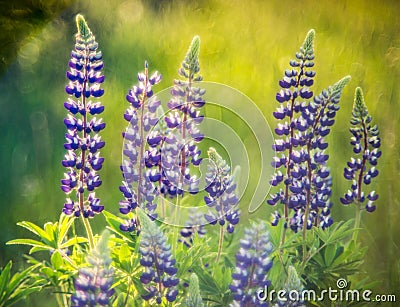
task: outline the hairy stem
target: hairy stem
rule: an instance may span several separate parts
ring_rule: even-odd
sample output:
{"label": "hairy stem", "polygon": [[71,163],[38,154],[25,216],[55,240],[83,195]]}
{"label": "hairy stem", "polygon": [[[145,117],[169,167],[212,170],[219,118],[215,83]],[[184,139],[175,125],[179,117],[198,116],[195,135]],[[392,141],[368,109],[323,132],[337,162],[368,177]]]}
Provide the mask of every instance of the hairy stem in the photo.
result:
{"label": "hairy stem", "polygon": [[219,241],[217,257],[216,262],[217,264],[219,261],[222,250],[223,241],[224,237],[224,227],[222,226],[220,226],[220,230]]}

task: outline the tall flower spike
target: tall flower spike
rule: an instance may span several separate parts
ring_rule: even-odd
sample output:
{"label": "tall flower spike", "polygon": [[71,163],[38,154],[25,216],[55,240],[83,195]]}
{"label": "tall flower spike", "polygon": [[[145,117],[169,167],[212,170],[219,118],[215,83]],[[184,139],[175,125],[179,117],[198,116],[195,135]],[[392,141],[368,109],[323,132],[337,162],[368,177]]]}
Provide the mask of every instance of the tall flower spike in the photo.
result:
{"label": "tall flower spike", "polygon": [[143,210],[139,210],[138,212],[142,227],[140,242],[140,247],[139,251],[141,255],[140,263],[144,268],[144,270],[140,277],[140,280],[144,286],[146,293],[142,295],[143,299],[150,302],[151,305],[157,304],[161,304],[164,298],[169,302],[175,301],[178,293],[177,285],[179,284],[179,279],[175,276],[177,272],[175,265],[176,260],[173,257],[171,253],[171,247],[167,242],[167,240],[164,234],[149,217],[145,214]]}
{"label": "tall flower spike", "polygon": [[115,291],[111,287],[113,283],[113,270],[111,267],[111,263],[110,252],[107,245],[110,234],[106,229],[103,233],[97,244],[95,249],[91,251],[91,254],[87,256],[87,260],[89,266],[80,269],[74,285],[75,287],[75,292],[71,298],[71,307],[96,306],[109,306],[110,300]]}
{"label": "tall flower spike", "polygon": [[372,118],[369,114],[364,99],[363,93],[361,88],[357,86],[355,93],[354,103],[352,112],[351,125],[350,131],[352,135],[350,144],[353,145],[353,150],[356,156],[351,158],[344,170],[344,176],[347,180],[352,181],[351,187],[341,200],[344,205],[355,203],[361,209],[363,205],[367,211],[371,212],[375,211],[376,207],[374,203],[378,198],[378,194],[373,190],[365,196],[363,189],[363,185],[369,185],[373,179],[378,175],[378,171],[376,167],[378,160],[381,155],[380,147],[381,142],[377,125],[372,125]]}
{"label": "tall flower spike", "polygon": [[204,307],[204,303],[202,302],[202,298],[200,294],[199,283],[197,275],[193,272],[190,277],[189,287],[187,299],[186,297],[185,302],[185,306],[188,307]]}
{"label": "tall flower spike", "polygon": [[260,222],[245,229],[244,236],[240,241],[240,248],[236,256],[236,267],[232,275],[232,282],[230,286],[234,300],[231,306],[268,306],[268,302],[260,302],[257,298],[257,290],[262,289],[269,286],[271,283],[267,275],[272,265],[270,257],[272,250],[272,246],[269,240],[269,233],[264,223]]}
{"label": "tall flower spike", "polygon": [[175,79],[172,91],[171,89],[172,99],[168,102],[169,114],[164,118],[168,128],[162,155],[162,165],[165,188],[163,192],[171,196],[182,195],[184,190],[186,190],[193,194],[198,193],[198,178],[190,173],[190,165],[197,166],[201,163],[200,151],[196,145],[205,137],[199,131],[198,126],[204,119],[199,110],[204,106],[205,102],[202,97],[205,93],[205,90],[195,86],[196,82],[201,81],[199,61],[200,38],[196,35],[193,39],[182,65],[178,72],[182,79]]}
{"label": "tall flower spike", "polygon": [[209,223],[213,225],[217,223],[222,227],[226,224],[226,229],[229,233],[233,233],[235,225],[239,222],[240,211],[238,207],[238,203],[239,201],[236,195],[236,185],[234,182],[233,177],[230,171],[230,168],[224,159],[219,155],[215,149],[211,147],[208,151],[209,161],[208,170],[206,174],[206,186],[205,191],[209,194],[204,197],[206,205],[210,208],[209,212],[205,214],[205,218]]}
{"label": "tall flower spike", "polygon": [[[331,180],[329,168],[325,167],[329,156],[324,152],[328,145],[324,138],[328,135],[339,107],[339,101],[344,87],[350,80],[349,76],[342,79],[312,99],[313,93],[309,87],[313,85],[315,72],[309,68],[314,66],[314,60],[313,43],[315,34],[312,29],[307,35],[300,52],[296,53],[296,60],[291,60],[290,64],[293,69],[285,71],[285,76],[279,83],[282,88],[275,98],[281,105],[274,114],[275,118],[284,122],[279,124],[275,130],[277,138],[273,147],[276,153],[272,165],[277,169],[270,182],[272,186],[283,186],[279,191],[275,192],[267,202],[271,205],[284,204],[284,214],[285,226],[295,231],[310,229],[314,225],[319,225],[323,228],[329,227],[333,222],[330,216]],[[282,216],[277,210],[273,215],[272,225],[276,225]]]}
{"label": "tall flower spike", "polygon": [[125,179],[120,187],[120,190],[125,198],[120,204],[120,212],[128,217],[120,227],[122,231],[132,231],[137,230],[137,217],[134,216],[133,212],[138,205],[154,217],[156,217],[154,212],[156,208],[155,198],[157,194],[157,189],[153,181],[158,180],[158,175],[152,171],[153,164],[149,164],[148,160],[159,159],[159,152],[151,150],[161,142],[161,136],[154,131],[154,127],[158,121],[157,111],[161,103],[153,93],[152,86],[161,82],[161,76],[157,71],[149,77],[148,68],[148,63],[145,61],[145,68],[144,72],[138,74],[138,84],[132,87],[128,92],[126,98],[130,105],[127,109],[124,115],[125,120],[129,122],[129,126],[123,134],[124,139],[123,152],[123,162],[121,166],[121,170]]}
{"label": "tall flower spike", "polygon": [[67,130],[65,148],[68,151],[62,163],[66,170],[61,188],[69,196],[64,205],[63,212],[68,215],[80,216],[82,214],[85,218],[92,217],[102,211],[104,207],[100,204],[100,200],[96,198],[94,190],[100,186],[102,182],[97,172],[102,168],[104,158],[100,157],[99,150],[105,145],[98,133],[106,127],[102,119],[95,117],[103,112],[104,108],[97,99],[103,95],[104,90],[100,87],[104,80],[104,76],[100,73],[103,67],[102,54],[98,49],[98,45],[83,16],[77,15],[76,20],[78,31],[76,38],[75,48],[71,53],[67,77],[70,81],[66,87],[66,91],[71,97],[63,104],[69,113],[64,120]]}
{"label": "tall flower spike", "polygon": [[[278,192],[274,193],[267,202],[271,205],[275,205],[278,203],[284,204],[284,212],[285,226],[291,225],[295,217],[299,207],[305,208],[306,202],[305,196],[297,197],[292,196],[292,189],[299,191],[303,191],[303,186],[297,186],[293,184],[293,176],[304,175],[306,171],[301,164],[304,162],[304,151],[301,147],[305,145],[302,139],[302,133],[308,128],[308,124],[302,119],[301,114],[302,105],[306,104],[305,100],[308,100],[314,95],[310,88],[315,83],[313,79],[316,73],[311,69],[314,65],[314,46],[315,30],[310,30],[307,35],[301,48],[296,54],[296,58],[290,61],[291,69],[285,71],[285,76],[279,82],[281,89],[276,96],[276,100],[281,104],[273,114],[277,120],[281,121],[275,130],[277,137],[272,149],[277,153],[272,164],[277,170],[270,182],[272,186],[284,185]],[[291,215],[288,209],[294,209]],[[273,224],[278,224],[276,219]]]}

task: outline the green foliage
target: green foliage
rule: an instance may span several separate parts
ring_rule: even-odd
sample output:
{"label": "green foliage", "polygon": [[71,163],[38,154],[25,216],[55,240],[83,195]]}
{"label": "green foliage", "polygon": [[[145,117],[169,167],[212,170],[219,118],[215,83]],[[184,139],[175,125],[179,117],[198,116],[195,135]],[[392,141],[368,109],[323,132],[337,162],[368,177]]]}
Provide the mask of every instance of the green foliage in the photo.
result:
{"label": "green foliage", "polygon": [[36,292],[40,291],[42,287],[41,283],[35,279],[36,274],[35,271],[39,265],[35,265],[31,266],[24,270],[16,273],[13,276],[11,272],[12,265],[12,261],[9,261],[5,267],[0,269],[0,307],[10,306],[14,304],[20,300],[25,298],[29,295]]}
{"label": "green foliage", "polygon": [[29,252],[29,254],[45,250],[53,252],[64,253],[64,250],[74,245],[89,242],[86,238],[78,236],[68,239],[67,234],[74,222],[74,218],[68,217],[62,214],[58,222],[53,223],[48,221],[43,228],[25,220],[16,224],[28,230],[40,238],[40,240],[28,239],[15,239],[6,243],[9,245],[19,244],[32,246]]}

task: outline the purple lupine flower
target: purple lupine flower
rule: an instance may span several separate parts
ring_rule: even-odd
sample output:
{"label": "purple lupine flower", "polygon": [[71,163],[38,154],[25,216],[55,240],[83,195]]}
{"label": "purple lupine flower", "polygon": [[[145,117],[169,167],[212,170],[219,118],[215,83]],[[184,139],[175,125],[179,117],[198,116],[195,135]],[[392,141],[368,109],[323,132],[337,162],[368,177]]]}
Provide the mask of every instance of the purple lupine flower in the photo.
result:
{"label": "purple lupine flower", "polygon": [[94,190],[100,186],[102,182],[97,172],[102,168],[104,158],[100,157],[99,150],[105,145],[98,133],[106,127],[102,119],[95,117],[103,112],[104,108],[97,99],[103,95],[104,91],[101,87],[104,77],[101,73],[103,67],[102,54],[98,49],[98,45],[83,16],[77,15],[76,20],[78,31],[76,38],[75,48],[71,53],[67,77],[70,81],[66,87],[66,91],[71,97],[63,104],[69,113],[64,120],[67,130],[65,147],[68,151],[62,163],[66,170],[61,188],[69,196],[66,200],[63,210],[64,214],[78,216],[82,214],[85,218],[92,217],[102,211],[104,207],[100,204],[100,200],[96,198]]}
{"label": "purple lupine flower", "polygon": [[205,236],[206,232],[206,230],[204,224],[204,220],[203,213],[199,211],[195,208],[190,208],[189,211],[189,215],[186,222],[185,223],[185,227],[180,231],[181,237],[178,241],[181,242],[190,248],[191,247],[193,243],[193,239],[196,233],[199,237],[201,237]]}
{"label": "purple lupine flower", "polygon": [[198,126],[203,120],[200,110],[205,104],[203,97],[205,90],[195,86],[197,82],[203,80],[199,73],[200,69],[198,55],[199,57],[200,38],[196,35],[193,39],[182,65],[178,72],[184,80],[175,80],[173,88],[171,91],[172,99],[168,102],[169,112],[165,119],[166,124],[168,128],[162,151],[163,184],[164,184],[163,192],[171,196],[182,195],[185,189],[192,194],[198,193],[198,177],[190,175],[190,165],[197,166],[201,163],[201,152],[197,145],[204,137],[199,131]]}
{"label": "purple lupine flower", "polygon": [[224,159],[217,153],[215,149],[211,147],[208,151],[209,161],[208,170],[206,174],[206,186],[205,190],[208,195],[204,197],[205,203],[210,209],[204,217],[210,224],[215,225],[217,222],[222,228],[225,224],[228,233],[233,233],[235,225],[239,222],[240,211],[238,205],[239,200],[236,194],[236,185],[233,179],[234,179],[230,171],[230,168]]}
{"label": "purple lupine flower", "polygon": [[232,274],[232,282],[230,286],[234,300],[231,306],[268,306],[268,302],[262,302],[257,299],[257,290],[262,289],[269,286],[271,283],[267,275],[273,264],[270,257],[273,247],[269,240],[269,233],[264,222],[259,222],[261,223],[251,225],[251,227],[246,228],[244,232],[244,236],[240,241],[240,248],[236,256],[236,267]]}
{"label": "purple lupine flower", "polygon": [[150,302],[152,305],[157,304],[161,304],[164,298],[169,302],[174,302],[177,296],[179,280],[176,276],[177,270],[175,265],[176,261],[173,257],[171,251],[171,247],[164,234],[148,216],[141,209],[138,213],[142,224],[142,228],[140,242],[140,247],[139,251],[141,256],[140,263],[144,268],[144,270],[140,277],[140,280],[144,286],[146,293],[142,295],[143,299]]}
{"label": "purple lupine flower", "polygon": [[[152,150],[161,140],[160,136],[153,133],[153,129],[158,121],[157,110],[161,103],[153,93],[152,86],[161,82],[161,76],[157,71],[149,77],[148,68],[148,63],[145,61],[145,68],[144,72],[138,74],[138,84],[132,87],[127,94],[126,98],[130,105],[124,115],[125,120],[129,122],[129,126],[123,134],[124,139],[123,152],[123,161],[121,168],[124,177],[124,181],[120,187],[120,190],[123,194],[126,200],[120,201],[120,212],[129,217],[120,226],[121,230],[131,232],[138,229],[138,221],[132,212],[139,206],[144,209],[155,218],[156,216],[154,212],[156,208],[155,198],[157,194],[157,189],[153,182],[156,181],[157,174],[153,173],[152,165],[148,165],[148,161],[153,157],[157,158],[158,152],[154,155]],[[148,143],[151,149],[146,149]]]}
{"label": "purple lupine flower", "polygon": [[352,181],[351,187],[341,200],[344,205],[348,205],[354,202],[361,210],[361,206],[365,206],[365,209],[369,212],[375,211],[376,207],[374,203],[378,198],[378,194],[373,190],[366,195],[364,194],[363,185],[369,185],[372,179],[376,177],[379,173],[376,167],[378,160],[381,155],[380,147],[381,142],[377,125],[372,126],[372,117],[368,114],[368,110],[365,104],[362,89],[357,86],[355,93],[354,106],[353,106],[350,131],[352,135],[351,140],[351,144],[356,157],[352,157],[344,171],[344,176],[347,180]]}
{"label": "purple lupine flower", "polygon": [[79,269],[79,272],[74,284],[75,292],[71,297],[71,307],[96,306],[109,306],[111,297],[114,293],[114,289],[111,288],[113,281],[113,271],[111,264],[110,252],[107,245],[109,236],[108,231],[104,231],[95,248],[87,258],[89,266]]}
{"label": "purple lupine flower", "polygon": [[[283,122],[278,123],[275,133],[278,137],[272,147],[276,154],[272,163],[276,170],[270,182],[272,186],[284,186],[273,194],[267,202],[274,206],[279,203],[284,204],[284,213],[285,227],[289,227],[296,232],[302,229],[309,229],[314,225],[318,225],[324,228],[329,227],[333,222],[330,216],[330,209],[332,205],[330,201],[332,181],[326,163],[329,157],[324,150],[329,146],[325,140],[334,122],[334,118],[339,107],[339,101],[343,88],[349,81],[351,77],[346,77],[313,98],[313,93],[310,88],[313,84],[315,72],[309,68],[314,66],[314,58],[313,43],[315,34],[314,30],[310,30],[300,50],[296,55],[296,60],[290,60],[291,70],[286,70],[284,78],[279,82],[281,89],[276,98],[280,105],[273,117]],[[282,216],[276,211],[273,215],[272,225],[277,225]]]}

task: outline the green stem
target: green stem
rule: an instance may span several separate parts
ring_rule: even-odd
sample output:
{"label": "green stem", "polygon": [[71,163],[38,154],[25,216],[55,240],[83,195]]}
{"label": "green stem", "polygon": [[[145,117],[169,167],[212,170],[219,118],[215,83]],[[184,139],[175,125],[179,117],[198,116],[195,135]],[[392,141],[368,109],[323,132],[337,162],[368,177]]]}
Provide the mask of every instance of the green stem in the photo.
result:
{"label": "green stem", "polygon": [[281,234],[281,238],[278,251],[278,257],[286,273],[287,273],[287,269],[283,260],[283,256],[282,258],[283,252],[283,246],[285,242],[285,240],[287,228],[284,226],[282,231]]}
{"label": "green stem", "polygon": [[89,242],[90,249],[94,249],[94,239],[92,229],[89,222],[87,218],[83,217],[83,214],[82,216],[83,222],[87,235]]}
{"label": "green stem", "polygon": [[361,210],[360,205],[357,201],[356,206],[356,213],[355,217],[354,230],[352,238],[352,240],[356,242],[357,240],[358,232],[360,227],[361,217]]}
{"label": "green stem", "polygon": [[180,198],[178,194],[177,196],[174,213],[173,221],[172,225],[174,229],[173,234],[173,239],[172,246],[175,251],[176,251],[178,242],[178,239],[179,225],[176,221],[178,217],[178,210],[180,201],[179,200]]}
{"label": "green stem", "polygon": [[62,297],[62,302],[64,307],[68,307],[68,301],[67,290],[64,284],[62,285],[61,286],[62,292],[61,299]]}
{"label": "green stem", "polygon": [[224,230],[223,226],[220,226],[220,232],[219,241],[217,257],[216,262],[217,264],[219,261],[222,249],[224,234]]}

